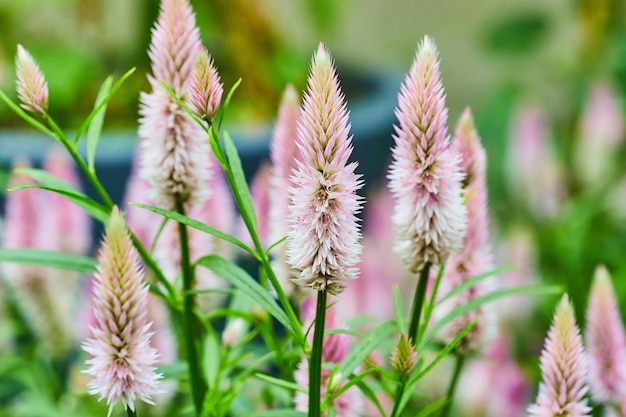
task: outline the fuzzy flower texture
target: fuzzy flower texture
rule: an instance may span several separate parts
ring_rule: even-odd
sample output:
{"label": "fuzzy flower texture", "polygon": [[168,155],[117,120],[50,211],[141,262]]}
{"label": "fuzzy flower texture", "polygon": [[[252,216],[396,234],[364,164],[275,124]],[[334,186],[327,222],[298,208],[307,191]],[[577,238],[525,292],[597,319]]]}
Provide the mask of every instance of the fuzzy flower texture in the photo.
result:
{"label": "fuzzy flower texture", "polygon": [[590,410],[584,397],[588,390],[586,383],[587,375],[587,360],[579,330],[575,323],[574,312],[566,294],[565,294],[556,310],[552,325],[549,331],[540,359],[543,381],[540,385],[537,401],[527,409],[530,416],[545,417],[582,417],[589,416]]}
{"label": "fuzzy flower texture", "polygon": [[288,263],[300,273],[300,278],[294,281],[299,285],[317,290],[325,290],[334,295],[341,293],[346,286],[345,280],[356,278],[357,271],[355,266],[358,262],[361,246],[358,241],[360,237],[356,214],[361,209],[361,200],[355,191],[361,186],[361,182],[355,173],[356,163],[347,164],[352,148],[349,132],[348,114],[331,56],[321,43],[312,60],[307,92],[304,97],[301,118],[298,127],[298,147],[301,154],[292,177],[293,186],[290,190],[290,218],[291,228],[288,238]]}
{"label": "fuzzy flower texture", "polygon": [[389,186],[396,200],[393,222],[396,228],[396,250],[410,271],[415,272],[422,270],[427,263],[442,265],[450,254],[462,249],[466,225],[466,212],[463,204],[460,161],[458,153],[450,147],[447,132],[448,111],[445,105],[445,95],[439,71],[438,51],[435,44],[429,37],[425,37],[418,47],[417,55],[401,89],[396,113],[399,123],[395,128],[395,146],[392,150],[393,158],[389,175]]}
{"label": "fuzzy flower texture", "polygon": [[84,372],[94,377],[88,385],[90,394],[99,395],[101,399],[106,398],[110,413],[115,403],[122,401],[126,408],[134,411],[136,399],[152,404],[151,395],[158,393],[157,385],[161,375],[156,373],[154,368],[158,355],[155,349],[150,346],[151,326],[147,321],[148,288],[143,282],[143,272],[140,266],[137,253],[132,245],[122,214],[115,208],[106,227],[104,242],[100,250],[98,271],[95,276],[94,299],[94,309],[97,325],[91,328],[93,338],[84,342],[82,348],[93,357],[85,362],[90,367]]}
{"label": "fuzzy flower texture", "polygon": [[[176,202],[199,205],[207,199],[210,191],[206,185],[210,177],[210,169],[209,165],[211,150],[203,130],[170,95],[160,82],[166,84],[184,103],[191,104],[190,91],[198,51],[203,51],[194,15],[188,0],[163,0],[157,24],[153,30],[149,53],[152,65],[153,75],[148,77],[152,88],[151,93],[141,93],[140,122],[139,132],[141,151],[141,176],[151,184],[149,196],[154,203],[170,207]],[[201,97],[203,111],[213,111],[212,104],[218,98],[210,99],[208,105]]]}
{"label": "fuzzy flower texture", "polygon": [[21,107],[30,112],[45,116],[48,106],[48,86],[43,74],[28,51],[20,45],[18,45],[16,59],[16,74],[17,78],[16,85],[18,96],[21,102]]}

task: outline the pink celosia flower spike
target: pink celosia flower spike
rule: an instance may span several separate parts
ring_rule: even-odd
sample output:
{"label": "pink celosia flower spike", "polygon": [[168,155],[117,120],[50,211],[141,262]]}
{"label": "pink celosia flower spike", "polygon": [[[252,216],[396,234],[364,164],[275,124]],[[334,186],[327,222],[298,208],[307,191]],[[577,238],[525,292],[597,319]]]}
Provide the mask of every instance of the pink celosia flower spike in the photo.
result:
{"label": "pink celosia flower spike", "polygon": [[127,409],[135,410],[135,401],[140,400],[152,404],[151,396],[159,392],[157,385],[161,375],[156,373],[154,366],[157,360],[158,354],[150,345],[151,325],[146,319],[148,304],[148,287],[143,281],[143,272],[139,264],[138,255],[131,242],[122,214],[115,207],[106,226],[104,240],[98,256],[99,266],[95,276],[94,297],[94,309],[97,325],[91,328],[93,338],[84,342],[82,348],[93,357],[85,362],[90,367],[84,372],[95,377],[88,385],[90,394],[94,394],[107,399],[110,414],[112,407],[121,400]]}
{"label": "pink celosia flower spike", "polygon": [[[270,157],[272,164],[272,175],[270,187],[270,197],[269,220],[270,224],[269,239],[271,244],[281,239],[287,235],[289,230],[288,215],[290,176],[296,164],[297,148],[297,130],[300,114],[300,102],[298,94],[293,86],[289,85],[284,91],[270,145]],[[290,269],[287,263],[286,252],[286,241],[272,248],[273,265],[278,281],[287,295],[291,294],[296,287],[290,280],[292,277]]]}
{"label": "pink celosia flower spike", "polygon": [[[486,156],[475,128],[472,115],[468,107],[461,117],[456,128],[452,145],[461,156],[461,164],[466,176],[465,193],[466,191],[467,227],[463,250],[452,254],[448,257],[441,284],[441,294],[445,294],[473,276],[493,270],[492,254],[489,239],[489,227],[486,180],[485,175]],[[450,342],[462,329],[476,318],[479,318],[475,326],[458,345],[458,349],[482,350],[495,332],[496,317],[492,307],[488,305],[483,305],[477,309],[450,322],[443,330],[443,338]],[[488,279],[481,281],[465,291],[439,305],[435,315],[442,315],[453,309],[491,291],[493,276]]]}
{"label": "pink celosia flower spike", "polygon": [[223,93],[223,86],[216,68],[212,59],[205,48],[201,47],[196,56],[196,60],[190,85],[190,94],[191,108],[197,116],[202,117],[206,116],[208,120],[212,120],[220,104]]}
{"label": "pink celosia flower spike", "polygon": [[606,268],[598,267],[595,272],[586,315],[586,323],[585,334],[589,356],[589,381],[592,396],[599,402],[607,404],[616,404],[621,400],[626,399],[626,336],[623,324],[621,320],[612,284]]}
{"label": "pink celosia flower spike", "polygon": [[331,56],[321,43],[313,58],[308,83],[307,93],[304,98],[301,119],[298,128],[298,144],[301,154],[292,178],[293,185],[291,189],[290,216],[291,229],[288,238],[288,260],[290,265],[300,272],[300,278],[294,281],[299,285],[338,294],[346,287],[345,280],[356,278],[356,267],[361,249],[359,241],[360,235],[356,214],[361,209],[361,200],[355,191],[362,185],[354,171],[357,163],[347,163],[352,150],[349,134],[348,112]]}
{"label": "pink celosia flower spike", "polygon": [[33,58],[27,50],[18,44],[16,59],[16,89],[23,108],[29,112],[36,113],[42,116],[46,114],[48,106],[48,86],[43,74]]}
{"label": "pink celosia flower spike", "polygon": [[438,52],[434,42],[426,36],[419,45],[416,57],[401,89],[396,113],[399,123],[395,128],[393,156],[389,174],[389,186],[396,200],[395,212],[393,218],[396,229],[396,250],[409,269],[414,272],[421,270],[426,263],[443,264],[450,254],[462,248],[466,224],[461,184],[462,178],[459,155],[450,147],[447,135],[447,112],[444,93],[439,71]]}
{"label": "pink celosia flower spike", "polygon": [[151,188],[149,197],[156,203],[172,207],[176,201],[195,205],[200,204],[208,197],[209,191],[206,186],[210,174],[209,165],[211,151],[205,133],[177,103],[160,83],[163,82],[173,90],[180,99],[189,104],[189,86],[196,59],[196,53],[201,47],[199,32],[195,25],[195,18],[188,0],[162,0],[159,18],[153,31],[149,53],[152,63],[153,76],[148,76],[153,92],[141,94],[140,119],[139,133],[141,150],[141,176],[150,182]]}
{"label": "pink celosia flower spike", "polygon": [[536,402],[527,409],[530,416],[551,417],[579,417],[590,416],[591,409],[584,398],[589,389],[586,384],[587,372],[587,358],[584,350],[580,333],[575,321],[574,312],[566,293],[557,307],[551,328],[548,333],[541,356],[540,363],[543,380],[539,387],[539,391]]}

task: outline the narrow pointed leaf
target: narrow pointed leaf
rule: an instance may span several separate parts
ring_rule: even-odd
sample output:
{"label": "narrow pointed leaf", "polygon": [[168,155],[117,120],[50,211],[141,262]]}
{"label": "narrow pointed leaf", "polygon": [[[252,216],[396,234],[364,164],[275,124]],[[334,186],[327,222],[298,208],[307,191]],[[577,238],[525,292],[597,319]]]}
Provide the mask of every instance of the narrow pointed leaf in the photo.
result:
{"label": "narrow pointed leaf", "polygon": [[232,98],[235,92],[243,80],[240,77],[234,84],[229,91],[223,103],[220,107],[216,116],[216,124],[218,133],[221,129],[221,127],[223,122],[224,116],[228,109]]}
{"label": "narrow pointed leaf", "polygon": [[0,248],[0,262],[9,262],[61,269],[70,270],[88,274],[95,272],[97,263],[95,259],[88,257],[78,255],[38,249],[12,249]]}
{"label": "narrow pointed leaf", "polygon": [[257,235],[256,229],[257,227],[256,216],[248,185],[246,181],[241,162],[236,148],[228,132],[224,133],[224,144],[226,155],[228,159],[228,163],[234,184],[231,185],[237,201],[240,206],[239,208],[244,221],[247,225],[252,225],[255,231],[249,230],[251,234]]}
{"label": "narrow pointed leaf", "polygon": [[261,373],[258,373],[253,376],[269,383],[291,391],[298,391],[303,393],[308,394],[308,389],[297,384],[296,383],[277,378]]}
{"label": "narrow pointed leaf", "polygon": [[298,335],[292,328],[285,313],[277,304],[267,291],[244,270],[238,266],[216,255],[210,255],[201,258],[196,261],[196,265],[205,267],[228,281],[247,295],[267,311],[289,331],[295,335]]}
{"label": "narrow pointed leaf", "polygon": [[68,190],[67,189],[35,184],[24,184],[13,187],[8,190],[10,192],[18,191],[22,189],[35,188],[46,190],[62,195],[82,208],[88,214],[95,219],[105,224],[109,217],[110,210],[83,194]]}
{"label": "narrow pointed leaf", "polygon": [[307,417],[307,414],[303,412],[299,412],[292,409],[275,409],[277,410],[272,410],[256,412],[246,414],[242,417]]}
{"label": "narrow pointed leaf", "polygon": [[516,287],[497,290],[472,300],[454,309],[431,326],[427,328],[417,350],[421,350],[437,333],[441,328],[454,319],[470,312],[485,304],[507,296],[529,294],[544,295],[555,294],[559,294],[563,292],[563,288],[559,286],[533,285],[527,285]]}
{"label": "narrow pointed leaf", "polygon": [[400,293],[399,286],[395,283],[392,288],[393,296],[393,302],[395,317],[398,324],[399,329],[402,334],[408,334],[408,326],[406,320],[402,301],[402,297]]}
{"label": "narrow pointed leaf", "polygon": [[131,202],[129,204],[140,208],[148,210],[193,228],[212,235],[216,237],[231,243],[241,248],[249,253],[256,258],[258,258],[256,252],[245,244],[234,237],[219,230],[211,227],[201,222],[180,214],[174,211],[168,210],[153,206]]}
{"label": "narrow pointed leaf", "polygon": [[392,321],[387,321],[368,332],[366,336],[355,345],[337,368],[335,372],[346,376],[351,375],[354,370],[361,364],[366,356],[376,349],[386,340],[387,340],[391,333],[397,329],[395,323]]}
{"label": "narrow pointed leaf", "polygon": [[107,107],[107,103],[103,103],[104,98],[107,96],[110,91],[113,80],[113,76],[109,76],[104,81],[100,89],[95,102],[94,109],[99,107],[101,103],[104,104],[96,114],[89,125],[87,132],[87,157],[88,167],[91,172],[95,172],[95,157],[97,146],[99,140],[103,125]]}
{"label": "narrow pointed leaf", "polygon": [[438,304],[472,287],[481,281],[492,276],[495,276],[507,271],[513,269],[518,266],[514,264],[510,264],[495,268],[492,270],[475,276],[468,279],[462,283],[456,286],[444,296],[444,297],[437,301]]}
{"label": "narrow pointed leaf", "polygon": [[113,96],[119,89],[126,80],[129,77],[135,72],[136,68],[132,68],[124,74],[111,88],[102,101],[94,108],[81,125],[78,130],[73,143],[78,144],[80,140],[87,130],[92,121],[104,106],[108,105],[107,104]]}

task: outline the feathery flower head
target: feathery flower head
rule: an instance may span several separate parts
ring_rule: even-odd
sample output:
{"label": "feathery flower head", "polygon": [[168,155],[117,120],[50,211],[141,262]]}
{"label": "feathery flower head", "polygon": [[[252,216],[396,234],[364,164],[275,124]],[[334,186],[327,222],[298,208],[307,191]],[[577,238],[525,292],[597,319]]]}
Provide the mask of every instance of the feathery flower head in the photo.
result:
{"label": "feathery flower head", "polygon": [[148,295],[148,287],[143,281],[143,272],[140,266],[137,252],[132,245],[122,214],[115,207],[106,226],[104,240],[98,257],[99,265],[95,276],[94,295],[94,309],[97,325],[91,328],[93,337],[82,344],[82,348],[93,357],[85,362],[90,367],[84,372],[94,377],[88,384],[89,393],[100,395],[99,399],[106,398],[110,413],[114,404],[121,400],[127,409],[134,410],[136,399],[152,404],[151,396],[159,392],[157,385],[161,375],[156,373],[154,366],[157,361],[158,353],[150,346],[151,324],[147,322]]}
{"label": "feathery flower head", "polygon": [[223,93],[223,86],[212,58],[210,57],[206,48],[201,47],[197,54],[194,68],[190,85],[190,100],[191,108],[196,115],[200,117],[206,116],[209,121],[213,119],[219,107]]}
{"label": "feathery flower head", "polygon": [[149,53],[152,63],[153,76],[148,76],[153,92],[141,94],[139,137],[141,141],[141,176],[149,182],[151,187],[149,196],[155,203],[170,207],[177,201],[194,205],[200,204],[207,198],[210,191],[206,186],[210,173],[209,163],[211,150],[203,130],[170,95],[161,84],[161,80],[175,92],[180,99],[189,104],[189,84],[196,59],[196,53],[201,47],[199,32],[195,25],[195,18],[188,0],[162,0],[158,20],[152,32],[152,38]]}
{"label": "feathery flower head", "polygon": [[486,169],[486,154],[476,130],[471,110],[468,106],[458,121],[453,137],[452,144],[456,149],[460,156],[461,160],[461,167],[465,175],[463,183],[466,185],[471,183],[477,178],[484,178]]}
{"label": "feathery flower head", "polygon": [[541,356],[540,364],[543,380],[539,387],[539,391],[536,402],[528,408],[529,415],[544,417],[583,417],[590,416],[591,409],[584,398],[589,389],[586,384],[587,372],[587,358],[584,350],[580,333],[575,321],[573,308],[565,294],[557,307],[553,321],[547,336]]}
{"label": "feathery flower head", "polygon": [[[272,243],[278,241],[288,234],[289,226],[288,218],[290,197],[289,188],[291,186],[290,177],[296,164],[296,157],[298,152],[297,143],[297,132],[300,115],[300,98],[293,85],[288,85],[283,94],[270,144],[270,157],[272,165],[272,176],[270,181],[269,234],[269,239]],[[297,288],[291,280],[292,276],[291,271],[287,263],[286,252],[286,241],[272,248],[273,266],[279,283],[288,296]]]}
{"label": "feathery flower head", "polygon": [[621,399],[626,399],[626,333],[621,319],[612,284],[607,269],[601,266],[596,269],[590,295],[586,316],[586,323],[585,334],[589,358],[589,380],[591,392],[594,398],[600,402],[607,403],[617,403]]}
{"label": "feathery flower head", "polygon": [[363,185],[355,173],[356,163],[347,164],[352,148],[349,132],[348,114],[344,97],[341,91],[331,56],[321,43],[312,61],[307,90],[303,103],[301,117],[298,127],[298,147],[301,154],[292,177],[293,186],[290,190],[290,228],[287,253],[289,265],[300,272],[300,278],[293,281],[299,285],[317,290],[325,290],[334,295],[341,293],[346,286],[345,280],[356,278],[356,267],[361,249],[359,242],[360,235],[356,214],[360,210],[362,200],[355,192]]}
{"label": "feathery flower head", "polygon": [[417,355],[411,343],[406,335],[401,334],[397,344],[392,353],[391,359],[390,360],[393,367],[404,377],[408,376],[415,365],[417,360]]}
{"label": "feathery flower head", "polygon": [[16,87],[21,107],[30,112],[45,116],[48,106],[48,86],[45,77],[29,52],[19,44],[17,45],[16,66]]}
{"label": "feathery flower head", "polygon": [[393,158],[389,174],[389,186],[396,200],[395,212],[393,218],[396,230],[396,250],[409,269],[414,272],[421,270],[427,262],[438,265],[444,263],[449,254],[462,249],[466,224],[462,193],[462,183],[463,175],[460,169],[460,156],[449,144],[447,136],[447,111],[444,92],[440,76],[437,47],[427,35],[420,44],[413,64],[402,86],[396,111],[399,126],[395,126],[395,146],[392,150]]}

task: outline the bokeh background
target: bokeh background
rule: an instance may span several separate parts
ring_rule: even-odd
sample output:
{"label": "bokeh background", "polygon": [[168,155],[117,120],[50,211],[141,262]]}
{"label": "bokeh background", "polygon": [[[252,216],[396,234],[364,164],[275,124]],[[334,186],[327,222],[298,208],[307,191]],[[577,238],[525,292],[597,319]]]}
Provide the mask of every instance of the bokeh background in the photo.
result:
{"label": "bokeh background", "polygon": [[[521,266],[515,274],[503,274],[503,279],[560,284],[571,294],[581,324],[595,266],[605,264],[613,278],[622,310],[626,309],[626,147],[624,122],[626,89],[626,4],[621,0],[465,0],[301,0],[192,0],[205,45],[213,56],[227,88],[243,77],[227,123],[259,151],[249,160],[251,175],[263,154],[282,91],[288,82],[303,88],[311,55],[320,41],[327,45],[336,59],[350,106],[359,121],[354,121],[355,153],[367,171],[368,194],[384,183],[384,169],[390,154],[372,145],[373,141],[387,150],[391,143],[394,99],[413,58],[418,42],[426,33],[435,39],[440,51],[442,76],[448,100],[451,132],[464,107],[470,106],[488,155],[489,193],[494,251],[499,265],[517,261]],[[50,113],[70,132],[91,109],[101,81],[109,74],[119,76],[134,65],[139,69],[109,104],[102,147],[125,140],[132,151],[137,126],[138,92],[147,90],[149,32],[158,12],[157,0],[0,0],[0,87],[15,98],[13,60],[17,42],[30,49],[50,83]],[[26,125],[5,106],[0,104],[0,158],[4,164],[0,182],[6,181],[8,161],[20,152],[37,154],[40,141],[24,132]],[[526,306],[529,319],[514,344],[521,358],[525,349],[536,353],[558,298],[545,296]],[[121,155],[127,165],[133,155]],[[370,141],[358,142],[361,134]],[[374,120],[383,124],[370,128]],[[248,146],[239,138],[243,150]]]}

